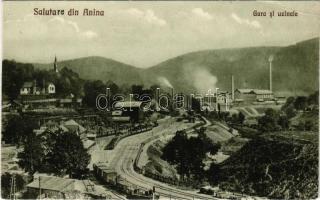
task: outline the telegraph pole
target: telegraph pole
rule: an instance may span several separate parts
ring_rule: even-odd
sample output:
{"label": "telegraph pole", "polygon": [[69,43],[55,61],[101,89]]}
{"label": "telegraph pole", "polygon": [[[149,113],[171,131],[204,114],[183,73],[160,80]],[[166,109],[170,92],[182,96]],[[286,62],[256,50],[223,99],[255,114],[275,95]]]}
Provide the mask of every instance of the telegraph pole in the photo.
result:
{"label": "telegraph pole", "polygon": [[272,67],[273,55],[270,55],[268,60],[269,62],[269,90],[272,91]]}
{"label": "telegraph pole", "polygon": [[11,177],[11,182],[10,195],[10,199],[11,199],[15,200],[16,198],[16,184],[15,175],[14,173]]}
{"label": "telegraph pole", "polygon": [[216,112],[218,112],[218,92],[219,88],[216,88]]}
{"label": "telegraph pole", "polygon": [[41,199],[41,177],[39,175],[39,199]]}

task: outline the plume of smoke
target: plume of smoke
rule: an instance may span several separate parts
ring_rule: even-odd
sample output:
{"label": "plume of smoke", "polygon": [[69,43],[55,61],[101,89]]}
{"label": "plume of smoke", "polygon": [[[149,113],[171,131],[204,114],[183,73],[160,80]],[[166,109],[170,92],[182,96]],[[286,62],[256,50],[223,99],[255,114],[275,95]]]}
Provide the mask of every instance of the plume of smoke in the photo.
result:
{"label": "plume of smoke", "polygon": [[186,68],[187,72],[187,77],[191,82],[192,80],[192,84],[198,92],[204,94],[208,92],[208,90],[215,91],[217,82],[218,81],[217,77],[211,74],[207,69],[199,67],[193,67],[195,66],[191,67],[193,68],[189,67]]}
{"label": "plume of smoke", "polygon": [[157,80],[159,81],[160,85],[171,88],[173,88],[172,84],[171,84],[167,78],[163,77],[158,77]]}

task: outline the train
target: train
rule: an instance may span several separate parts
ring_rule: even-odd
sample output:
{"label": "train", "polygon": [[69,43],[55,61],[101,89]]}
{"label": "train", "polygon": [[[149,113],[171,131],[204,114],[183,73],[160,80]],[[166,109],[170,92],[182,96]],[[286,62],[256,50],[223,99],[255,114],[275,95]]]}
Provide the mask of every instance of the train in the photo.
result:
{"label": "train", "polygon": [[155,188],[146,189],[132,184],[123,178],[113,169],[109,168],[106,164],[107,163],[97,163],[93,164],[93,172],[97,179],[103,182],[117,190],[122,192],[126,194],[129,199],[159,199],[160,195],[155,193]]}

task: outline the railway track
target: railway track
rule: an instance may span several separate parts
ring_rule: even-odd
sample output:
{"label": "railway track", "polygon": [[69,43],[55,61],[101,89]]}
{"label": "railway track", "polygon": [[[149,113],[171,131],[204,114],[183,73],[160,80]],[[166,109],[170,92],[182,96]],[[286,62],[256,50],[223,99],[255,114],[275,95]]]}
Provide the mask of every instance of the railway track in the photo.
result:
{"label": "railway track", "polygon": [[[140,174],[135,171],[133,167],[133,163],[140,153],[139,149],[141,141],[137,143],[131,142],[134,140],[129,140],[128,143],[123,144],[123,146],[119,145],[120,151],[116,155],[121,155],[119,159],[117,159],[115,167],[116,170],[124,180],[132,185],[137,189],[140,189],[146,191],[150,190],[154,185],[156,189],[156,193],[160,195],[160,197],[168,198],[173,199],[185,199],[189,200],[198,199],[218,199],[208,195],[200,194],[196,193],[196,191],[185,191],[155,180],[151,179]],[[160,129],[160,133],[156,135],[161,135],[169,127],[165,127],[165,129]],[[202,126],[207,126],[211,122],[206,121],[206,123]],[[150,139],[145,137],[143,141]],[[159,138],[154,136],[150,138]],[[175,129],[179,129],[178,125]]]}
{"label": "railway track", "polygon": [[[132,182],[139,183],[143,183],[136,187],[143,189],[144,190],[150,190],[152,186],[156,186],[156,193],[160,195],[160,197],[166,197],[174,199],[217,199],[207,195],[205,195],[197,194],[185,191],[175,188],[171,186],[163,186],[164,184],[162,183],[149,178],[145,177],[142,178],[140,174],[136,173],[133,168],[129,159],[126,159],[122,162],[124,163],[121,167],[121,171],[123,175],[126,175],[127,181],[131,180],[131,184]],[[137,154],[137,152],[131,151],[131,154],[127,156],[129,157],[133,156]],[[144,185],[149,185],[147,186],[142,186]],[[127,178],[130,177],[130,179]]]}

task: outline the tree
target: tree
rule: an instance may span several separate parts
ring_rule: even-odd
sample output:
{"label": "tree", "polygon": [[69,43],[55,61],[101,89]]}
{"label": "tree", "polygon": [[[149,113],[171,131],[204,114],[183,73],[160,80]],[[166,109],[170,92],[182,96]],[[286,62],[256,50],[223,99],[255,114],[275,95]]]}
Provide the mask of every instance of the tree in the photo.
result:
{"label": "tree", "polygon": [[288,130],[289,128],[290,121],[289,120],[287,116],[285,115],[281,115],[283,116],[280,116],[278,120],[278,124],[280,125],[282,130]]}
{"label": "tree", "polygon": [[287,107],[284,111],[289,119],[294,118],[292,117],[296,116],[296,110],[295,110],[293,105],[291,105]]}
{"label": "tree", "polygon": [[306,108],[308,104],[307,101],[308,103],[308,98],[304,96],[298,96],[295,100],[294,105],[295,109],[300,110],[305,110],[305,108]]}
{"label": "tree", "polygon": [[297,128],[296,126],[297,130],[301,131],[305,131],[305,123],[302,121],[301,121],[297,124]]}
{"label": "tree", "polygon": [[307,120],[307,122],[306,120],[304,126],[306,131],[311,131],[312,130],[314,126],[311,120]]}
{"label": "tree", "polygon": [[2,85],[3,93],[7,95],[11,101],[17,98],[19,94],[21,88],[24,82],[33,78],[34,67],[30,64],[26,64],[18,63],[14,61],[7,60],[3,60],[2,65]]}
{"label": "tree", "polygon": [[35,172],[40,170],[43,165],[44,155],[44,150],[41,145],[41,138],[37,137],[34,133],[30,135],[29,135],[24,143],[24,147],[23,151],[18,154],[19,161],[19,165],[31,174],[35,173]]}
{"label": "tree", "polygon": [[241,112],[239,112],[238,115],[238,122],[239,124],[243,124],[245,120],[245,115]]}
{"label": "tree", "polygon": [[29,135],[33,133],[33,131],[37,126],[36,121],[28,117],[17,116],[13,116],[15,117],[9,119],[7,127],[6,127],[3,135],[3,139],[5,142],[19,145],[19,144],[24,142],[24,141]]}
{"label": "tree", "polygon": [[51,153],[49,153],[48,158],[49,163],[53,166],[54,172],[59,175],[69,174],[70,177],[80,177],[87,170],[87,166],[89,163],[91,158],[85,149],[79,136],[74,133],[65,132],[58,135],[55,143]]}
{"label": "tree", "polygon": [[238,122],[238,118],[236,113],[233,113],[231,116],[230,121],[231,123],[236,124]]}
{"label": "tree", "polygon": [[209,182],[214,185],[218,184],[220,179],[221,174],[221,170],[219,165],[215,163],[211,163],[209,170],[207,171]]}
{"label": "tree", "polygon": [[78,97],[82,95],[83,81],[79,76],[77,73],[66,67],[63,67],[58,74],[52,71],[48,72],[50,73],[54,76],[55,81],[53,81],[56,86],[56,90],[58,95],[61,96],[66,96],[70,94],[71,93],[76,97]]}
{"label": "tree", "polygon": [[110,88],[111,94],[111,95],[115,95],[119,93],[120,91],[120,89],[118,85],[111,81],[109,81],[106,83],[106,87]]}
{"label": "tree", "polygon": [[279,115],[274,109],[270,108],[269,108],[265,111],[265,115],[259,118],[258,121],[258,126],[260,131],[265,132],[274,131],[279,130],[278,119],[279,119]]}
{"label": "tree", "polygon": [[172,139],[163,149],[162,158],[172,164],[176,165],[178,173],[183,177],[181,178],[188,177],[192,177],[200,181],[205,175],[203,167],[204,167],[203,159],[206,157],[206,153],[210,152],[212,154],[216,154],[220,147],[220,144],[215,144],[205,133],[205,128],[201,128],[198,133],[198,137],[192,137],[188,138],[185,131],[177,131],[175,136]]}
{"label": "tree", "polygon": [[150,86],[150,89],[152,93],[152,97],[155,98],[157,94],[156,95],[157,91],[157,88],[160,88],[160,85],[156,84],[154,84]]}
{"label": "tree", "polygon": [[89,81],[85,82],[84,87],[84,96],[83,100],[84,104],[90,107],[96,108],[96,99],[99,94],[106,94],[106,88],[107,88],[105,84],[101,81],[99,80],[95,80],[97,81]]}
{"label": "tree", "polygon": [[308,98],[308,104],[311,105],[318,105],[319,103],[319,91],[314,92],[316,93],[311,94]]}
{"label": "tree", "polygon": [[201,108],[201,105],[199,99],[192,97],[191,100],[191,106],[192,110],[197,111],[195,112],[200,112]]}
{"label": "tree", "polygon": [[281,109],[284,110],[288,107],[292,105],[292,107],[295,101],[295,98],[293,97],[288,97],[285,104],[283,105]]}
{"label": "tree", "polygon": [[245,119],[245,117],[240,111],[238,114],[234,113],[235,114],[232,114],[231,118],[231,122],[235,124],[240,124],[240,125],[244,123]]}
{"label": "tree", "polygon": [[187,142],[188,139],[185,131],[177,131],[175,135],[172,139],[163,149],[163,151],[162,158],[166,160],[170,163],[176,163],[178,162],[178,158],[181,157],[180,154],[184,147],[186,146]]}
{"label": "tree", "polygon": [[142,94],[143,96],[143,85],[132,85],[131,87],[131,91],[134,96],[133,97],[134,100],[139,100],[139,98]]}

